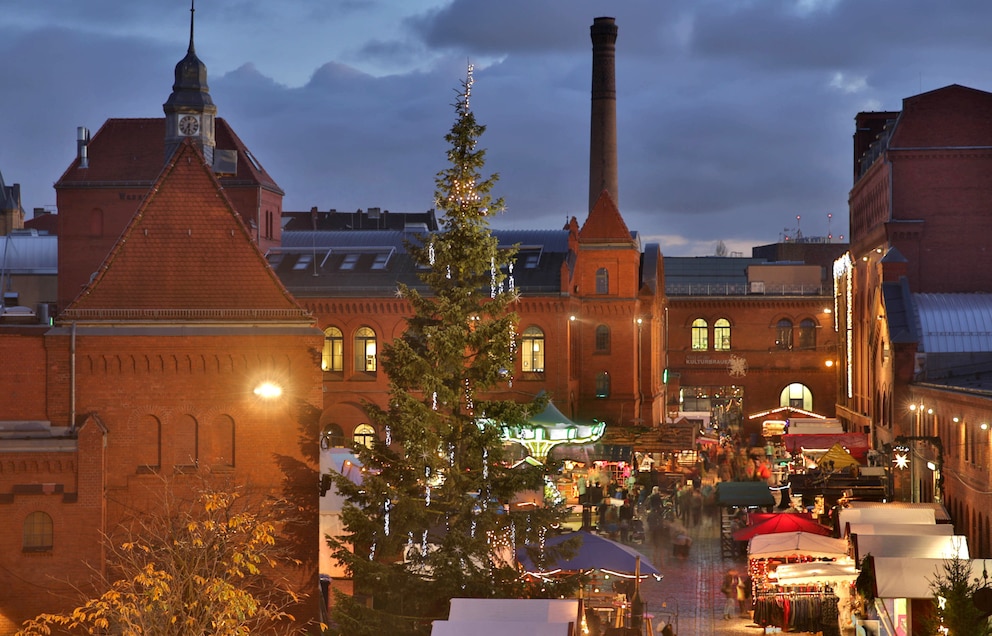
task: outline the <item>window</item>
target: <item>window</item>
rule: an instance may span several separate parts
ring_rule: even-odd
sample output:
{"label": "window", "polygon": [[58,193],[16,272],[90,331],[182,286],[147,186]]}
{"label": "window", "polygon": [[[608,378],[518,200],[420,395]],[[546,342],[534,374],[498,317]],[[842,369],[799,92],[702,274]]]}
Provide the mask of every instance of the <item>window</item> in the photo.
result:
{"label": "window", "polygon": [[321,367],[323,371],[332,372],[343,372],[343,333],[338,327],[328,327],[324,332],[324,343],[323,347]]}
{"label": "window", "polygon": [[596,272],[595,284],[596,286],[596,294],[609,294],[609,271],[605,268],[599,268]]}
{"label": "window", "polygon": [[606,325],[597,325],[595,332],[595,352],[609,352],[610,348],[610,328]]}
{"label": "window", "polygon": [[172,462],[174,471],[182,472],[186,469],[195,468],[198,462],[197,436],[198,422],[190,415],[184,414],[177,419],[172,431]]}
{"label": "window", "polygon": [[234,468],[235,428],[234,420],[228,415],[221,414],[214,417],[201,429],[201,435],[200,453],[209,463],[212,468]]}
{"label": "window", "polygon": [[691,331],[691,346],[692,350],[708,350],[708,324],[705,319],[697,318],[692,322]]}
{"label": "window", "polygon": [[799,408],[810,411],[813,409],[812,396],[811,392],[808,387],[800,383],[793,383],[784,388],[780,396],[780,406],[787,407]]}
{"label": "window", "polygon": [[293,266],[293,271],[301,271],[307,269],[312,262],[313,262],[313,258],[311,254],[303,254],[298,256],[297,260]]}
{"label": "window", "polygon": [[138,421],[135,431],[134,457],[137,464],[137,472],[145,474],[155,472],[160,468],[161,456],[161,423],[155,416],[145,415]]}
{"label": "window", "polygon": [[357,330],[355,334],[355,367],[357,371],[369,373],[373,373],[377,371],[376,352],[376,336],[374,331],[368,327],[362,327]]}
{"label": "window", "polygon": [[596,382],[595,389],[597,398],[607,398],[610,394],[610,375],[606,372],[599,372],[596,377]]}
{"label": "window", "polygon": [[784,350],[788,350],[793,348],[793,323],[787,319],[782,319],[777,323],[776,330],[776,340],[775,344],[777,349]]}
{"label": "window", "polygon": [[345,438],[342,429],[336,424],[332,423],[324,426],[320,439],[320,447],[323,449],[337,448],[345,446]]}
{"label": "window", "polygon": [[53,550],[53,523],[51,517],[46,513],[41,511],[37,511],[29,514],[25,519],[23,526],[23,552],[47,552]]}
{"label": "window", "polygon": [[729,320],[722,318],[715,321],[713,330],[714,340],[714,349],[718,351],[729,351],[731,348],[731,326]]}
{"label": "window", "polygon": [[522,369],[524,373],[539,373],[544,371],[545,353],[544,342],[544,334],[542,330],[534,325],[525,329],[522,335]]}
{"label": "window", "polygon": [[339,267],[342,270],[354,270],[361,254],[355,253],[347,253],[344,257]]}
{"label": "window", "polygon": [[375,430],[370,424],[360,424],[355,428],[353,437],[356,444],[372,448],[373,445],[376,438]]}
{"label": "window", "polygon": [[389,252],[382,252],[374,254],[373,261],[369,269],[376,270],[385,270],[388,262],[390,254]]}
{"label": "window", "polygon": [[812,319],[807,318],[801,321],[799,325],[799,329],[798,344],[800,349],[808,350],[812,350],[816,348],[816,322]]}

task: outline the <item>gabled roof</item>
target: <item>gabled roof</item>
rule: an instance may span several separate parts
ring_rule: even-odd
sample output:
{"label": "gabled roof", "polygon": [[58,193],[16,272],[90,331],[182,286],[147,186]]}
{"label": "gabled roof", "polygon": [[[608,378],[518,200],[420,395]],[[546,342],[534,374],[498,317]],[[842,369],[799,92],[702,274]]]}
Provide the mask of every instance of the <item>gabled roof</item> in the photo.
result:
{"label": "gabled roof", "polygon": [[617,207],[608,191],[604,190],[600,195],[579,232],[579,243],[607,243],[626,242],[636,246],[637,243],[626,225]]}
{"label": "gabled roof", "polygon": [[309,316],[296,302],[269,267],[199,150],[187,139],[182,143],[94,278],[59,318],[66,320],[134,320],[220,320],[236,322],[240,320],[309,321]]}
{"label": "gabled roof", "polygon": [[[166,121],[164,117],[130,119],[116,118],[108,119],[92,138],[87,147],[88,168],[81,168],[79,158],[75,159],[56,184],[55,189],[114,183],[126,187],[149,186],[159,177],[165,164],[165,147]],[[215,137],[217,150],[231,149],[237,151],[237,167],[235,173],[219,178],[225,187],[255,185],[282,193],[282,191],[223,118],[216,118],[215,123]]]}

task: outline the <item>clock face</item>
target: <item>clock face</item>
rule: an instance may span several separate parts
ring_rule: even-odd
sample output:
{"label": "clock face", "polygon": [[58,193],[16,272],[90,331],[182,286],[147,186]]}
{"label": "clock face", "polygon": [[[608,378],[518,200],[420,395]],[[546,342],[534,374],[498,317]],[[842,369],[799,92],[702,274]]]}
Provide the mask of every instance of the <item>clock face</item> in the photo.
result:
{"label": "clock face", "polygon": [[199,129],[199,121],[195,116],[187,115],[181,118],[179,122],[179,129],[180,133],[186,136],[195,135]]}

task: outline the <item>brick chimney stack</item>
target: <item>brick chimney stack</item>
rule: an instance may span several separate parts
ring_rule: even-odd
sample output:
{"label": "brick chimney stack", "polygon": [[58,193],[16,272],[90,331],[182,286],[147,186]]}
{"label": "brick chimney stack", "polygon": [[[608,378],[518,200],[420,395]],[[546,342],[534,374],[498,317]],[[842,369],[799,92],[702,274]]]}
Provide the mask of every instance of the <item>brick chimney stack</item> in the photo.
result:
{"label": "brick chimney stack", "polygon": [[619,207],[617,155],[615,65],[615,46],[618,30],[613,17],[597,17],[590,28],[593,50],[591,103],[591,122],[589,208],[590,212],[604,189],[609,192],[615,204]]}

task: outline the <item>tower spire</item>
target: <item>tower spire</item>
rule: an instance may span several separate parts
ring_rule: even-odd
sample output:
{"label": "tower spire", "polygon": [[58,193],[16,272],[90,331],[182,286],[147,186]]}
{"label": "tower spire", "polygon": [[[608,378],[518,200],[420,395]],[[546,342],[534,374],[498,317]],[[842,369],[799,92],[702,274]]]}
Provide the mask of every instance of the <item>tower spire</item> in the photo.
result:
{"label": "tower spire", "polygon": [[191,6],[190,13],[191,11],[190,22],[190,35],[188,49],[188,53],[195,53],[194,38],[194,27],[195,5],[195,0],[191,0]]}

